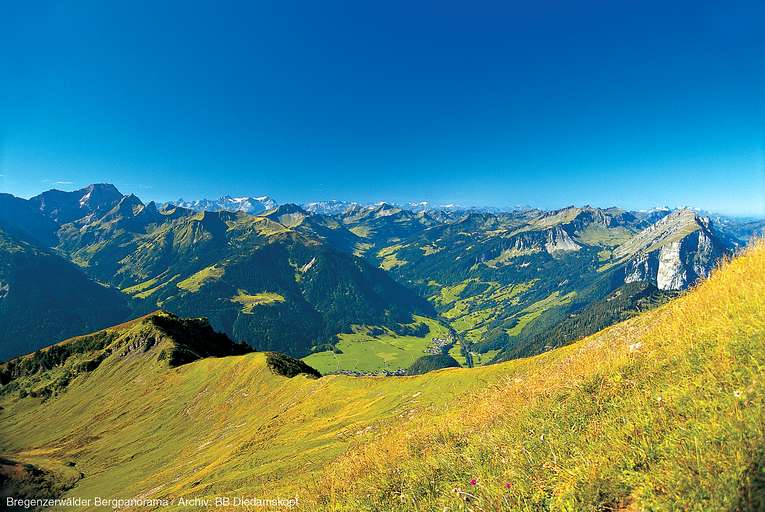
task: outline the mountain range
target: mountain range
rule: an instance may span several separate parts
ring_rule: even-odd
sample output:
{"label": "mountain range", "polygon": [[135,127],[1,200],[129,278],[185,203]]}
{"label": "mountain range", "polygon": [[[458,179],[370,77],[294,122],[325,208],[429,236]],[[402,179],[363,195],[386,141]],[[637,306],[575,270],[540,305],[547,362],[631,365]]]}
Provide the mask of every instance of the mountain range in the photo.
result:
{"label": "mountain range", "polygon": [[227,195],[216,199],[206,199],[187,201],[180,199],[166,203],[166,206],[176,206],[196,211],[207,211],[216,212],[220,211],[243,212],[251,214],[258,214],[276,207],[277,203],[273,199],[268,196],[248,197],[232,197]]}
{"label": "mountain range", "polygon": [[[234,197],[227,195],[216,199],[200,199],[187,201],[183,199],[165,202],[164,206],[178,206],[196,211],[242,211],[252,214],[257,214],[280,205],[274,199],[267,195],[252,197],[248,196]],[[494,213],[509,212],[530,208],[523,206],[504,207],[476,206],[463,206],[455,203],[443,204],[437,204],[426,201],[413,201],[398,205],[403,208],[415,212],[433,211],[456,212],[472,211]],[[307,211],[314,214],[335,215],[344,214],[347,210],[357,207],[365,208],[376,206],[387,202],[383,201],[370,203],[332,199],[328,200],[307,202],[300,206]]]}
{"label": "mountain range", "polygon": [[[689,209],[634,212],[613,208],[569,207],[553,211],[522,209],[504,212],[450,209],[409,208],[383,202],[376,204],[277,205],[269,198],[222,198],[218,201],[157,205],[120,192],[111,184],[95,184],[74,192],[49,191],[27,200],[0,194],[0,229],[3,234],[0,256],[0,315],[5,323],[20,327],[0,334],[0,360],[161,308],[181,316],[206,316],[214,328],[259,350],[275,350],[306,359],[324,371],[400,371],[430,351],[445,353],[466,367],[537,353],[572,341],[632,315],[665,302],[709,274],[722,258],[735,252],[765,225],[761,221],[713,220]],[[56,275],[37,282],[32,282],[35,275]],[[67,310],[80,312],[61,322]]]}

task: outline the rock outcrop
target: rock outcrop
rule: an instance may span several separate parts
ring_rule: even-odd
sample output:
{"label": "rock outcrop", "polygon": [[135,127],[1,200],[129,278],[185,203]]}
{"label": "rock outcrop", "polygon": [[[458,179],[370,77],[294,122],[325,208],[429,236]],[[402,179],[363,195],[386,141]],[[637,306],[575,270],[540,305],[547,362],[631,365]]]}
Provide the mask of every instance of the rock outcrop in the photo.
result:
{"label": "rock outcrop", "polygon": [[666,217],[644,230],[614,251],[614,255],[624,261],[625,283],[638,282],[648,282],[663,290],[678,290],[687,288],[701,278],[708,276],[718,260],[731,249],[714,235],[708,219],[700,217],[690,210],[681,210]]}

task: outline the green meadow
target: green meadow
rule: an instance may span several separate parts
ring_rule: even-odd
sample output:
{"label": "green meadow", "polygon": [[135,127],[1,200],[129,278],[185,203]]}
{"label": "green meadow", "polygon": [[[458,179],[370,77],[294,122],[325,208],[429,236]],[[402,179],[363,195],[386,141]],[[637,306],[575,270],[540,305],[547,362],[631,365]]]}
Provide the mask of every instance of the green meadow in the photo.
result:
{"label": "green meadow", "polygon": [[365,327],[356,327],[357,332],[338,334],[339,341],[334,351],[324,351],[315,353],[303,358],[306,363],[323,373],[332,373],[341,370],[354,370],[364,372],[378,372],[384,370],[395,370],[401,368],[407,368],[417,359],[423,355],[434,337],[442,338],[448,336],[448,329],[436,320],[415,315],[415,322],[427,325],[428,333],[423,337],[399,335],[388,329],[378,329],[383,334],[371,334],[375,331]]}

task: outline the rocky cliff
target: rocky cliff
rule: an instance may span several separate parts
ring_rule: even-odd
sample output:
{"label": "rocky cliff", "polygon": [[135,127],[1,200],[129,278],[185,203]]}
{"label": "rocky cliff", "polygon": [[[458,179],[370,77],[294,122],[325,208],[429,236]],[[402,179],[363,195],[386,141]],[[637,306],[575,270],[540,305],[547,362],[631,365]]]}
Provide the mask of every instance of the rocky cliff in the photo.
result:
{"label": "rocky cliff", "polygon": [[668,216],[641,232],[632,239],[615,250],[614,255],[624,260],[624,283],[643,281],[653,284],[662,290],[674,290],[685,289],[700,278],[708,276],[720,258],[731,249],[714,235],[708,219],[700,217],[690,210],[681,210]]}

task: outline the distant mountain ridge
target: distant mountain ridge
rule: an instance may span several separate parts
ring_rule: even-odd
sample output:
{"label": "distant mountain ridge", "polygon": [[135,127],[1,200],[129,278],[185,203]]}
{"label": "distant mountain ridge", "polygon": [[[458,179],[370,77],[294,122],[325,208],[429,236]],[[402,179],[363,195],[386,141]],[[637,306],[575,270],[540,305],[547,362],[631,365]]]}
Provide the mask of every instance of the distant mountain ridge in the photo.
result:
{"label": "distant mountain ridge", "polygon": [[228,195],[215,199],[203,199],[190,201],[186,201],[179,199],[166,203],[166,206],[176,206],[196,211],[230,211],[235,212],[239,211],[251,214],[258,214],[274,208],[279,205],[272,198],[266,195],[254,197],[243,196],[241,197],[234,197]]}
{"label": "distant mountain ridge", "polygon": [[[27,251],[31,258],[71,266],[77,273],[66,272],[82,289],[119,291],[128,305],[112,322],[160,308],[185,316],[208,316],[214,327],[261,350],[280,350],[297,357],[332,349],[340,334],[371,328],[388,333],[421,331],[411,324],[415,312],[454,329],[456,342],[450,354],[467,365],[531,353],[571,340],[620,317],[634,305],[655,302],[704,278],[723,256],[730,254],[763,229],[755,220],[711,219],[693,210],[656,209],[646,212],[573,205],[553,211],[525,208],[497,211],[486,209],[436,209],[424,202],[405,206],[383,202],[367,205],[337,201],[279,205],[268,196],[231,198],[227,196],[214,202],[143,203],[136,195],[122,195],[112,184],[95,184],[73,192],[47,191],[28,200],[0,194],[0,228],[13,240],[35,250]],[[41,335],[40,342],[50,342],[102,323],[75,324],[71,331]],[[33,308],[29,313],[50,326],[51,311]],[[560,333],[560,339],[543,340],[547,333]],[[0,344],[16,342],[0,334]],[[606,300],[618,291],[619,301]],[[9,299],[0,297],[0,310]],[[16,285],[10,295],[21,292]]]}
{"label": "distant mountain ridge", "polygon": [[[383,204],[387,204],[417,213],[426,212],[471,212],[498,213],[515,211],[532,208],[527,206],[494,207],[490,206],[467,206],[454,203],[435,203],[428,201],[416,201],[401,203],[389,201],[365,202],[331,199],[301,203],[301,207],[312,214],[331,215],[341,215],[356,208],[365,209],[373,209]],[[228,195],[215,199],[185,200],[181,198],[163,203],[164,208],[176,206],[196,211],[229,211],[234,212],[241,211],[252,214],[258,214],[276,207],[280,204],[268,195],[253,197],[246,196],[240,197],[234,197]]]}
{"label": "distant mountain ridge", "polygon": [[[135,306],[132,315],[161,307],[186,316],[208,316],[217,329],[263,350],[277,350],[300,356],[307,355],[316,346],[333,345],[337,333],[350,331],[355,323],[393,328],[412,322],[413,313],[431,313],[433,306],[365,260],[352,255],[346,238],[354,235],[340,230],[338,221],[322,216],[315,216],[294,204],[275,206],[254,216],[243,211],[196,211],[180,206],[157,207],[153,201],[145,205],[136,195],[123,195],[110,185],[96,185],[72,192],[50,191],[27,201],[14,198],[0,198],[10,211],[6,216],[0,207],[0,220],[40,248],[28,254],[40,264],[56,258],[73,269],[70,284],[58,285],[68,290],[79,277],[89,285],[77,284],[84,290],[101,290]],[[47,333],[29,331],[38,345],[28,344],[27,339],[0,333],[0,343],[6,356],[36,349],[39,344],[59,340],[85,328],[75,321],[69,327]],[[1,280],[11,286],[0,300],[0,313],[21,298],[22,287],[12,280]],[[40,316],[40,325],[51,325],[45,317],[55,312],[42,308],[35,310],[33,301],[26,314]],[[111,323],[127,319],[132,314],[126,307],[120,316],[108,316]],[[80,297],[74,293],[70,307],[77,308]],[[91,329],[104,324],[92,322],[83,324]],[[23,226],[12,220],[26,217]],[[7,248],[10,257],[14,250],[9,244]],[[21,315],[17,308],[8,311]],[[32,236],[38,230],[47,232]]]}
{"label": "distant mountain ridge", "polygon": [[[504,214],[522,212],[541,212],[552,213],[557,210],[542,210],[529,205],[499,206],[473,206],[456,203],[435,203],[427,200],[403,202],[387,201],[365,202],[333,199],[300,203],[301,207],[308,213],[321,215],[342,216],[352,212],[378,209],[382,204],[416,213],[428,213],[436,216],[471,213]],[[751,217],[735,217],[723,215],[688,206],[659,206],[647,209],[624,211],[649,223],[655,222],[672,213],[684,210],[691,210],[700,216],[712,218],[718,224],[727,226],[734,230],[740,231],[738,238],[744,241],[755,234],[765,234],[765,218]],[[195,211],[225,211],[258,214],[287,203],[279,203],[268,195],[234,197],[228,195],[215,199],[207,199],[189,200],[179,199],[162,203],[163,208],[179,207]],[[616,207],[604,208],[584,206],[585,209],[589,208],[604,212],[621,210]],[[570,205],[557,211],[575,207]],[[105,185],[90,185],[96,187]]]}
{"label": "distant mountain ridge", "polygon": [[59,224],[65,224],[92,214],[103,213],[121,199],[122,195],[114,185],[108,184],[92,184],[82,189],[71,192],[66,192],[53,189],[42,193],[37,196],[30,198],[29,202],[38,207],[43,214]]}

